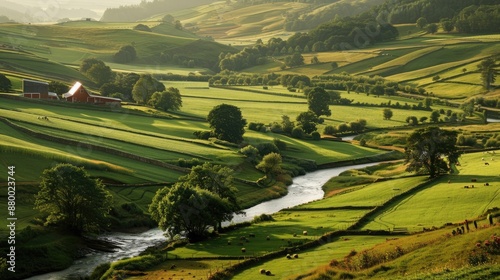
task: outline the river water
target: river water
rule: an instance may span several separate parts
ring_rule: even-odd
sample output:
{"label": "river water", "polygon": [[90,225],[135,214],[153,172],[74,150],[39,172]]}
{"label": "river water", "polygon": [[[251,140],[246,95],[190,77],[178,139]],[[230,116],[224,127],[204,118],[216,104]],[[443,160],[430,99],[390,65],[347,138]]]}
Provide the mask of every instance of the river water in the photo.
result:
{"label": "river water", "polygon": [[[141,233],[132,234],[130,233],[112,233],[101,236],[101,239],[108,240],[117,243],[121,247],[112,253],[102,252],[94,252],[74,262],[72,266],[62,271],[55,272],[39,275],[27,279],[31,280],[60,280],[79,279],[83,276],[89,275],[95,267],[102,263],[115,261],[123,258],[136,256],[148,247],[155,245],[166,240],[161,230],[157,228]],[[246,215],[236,215],[231,222],[224,223],[227,225],[231,223],[238,223],[252,220],[254,216],[264,214],[273,214],[283,209],[292,207],[323,198],[324,193],[322,187],[329,179],[340,174],[342,172],[351,169],[356,169],[377,164],[377,163],[363,164],[325,169],[312,172],[293,178],[293,184],[288,187],[288,194],[283,197],[261,203],[253,207],[244,210]]]}

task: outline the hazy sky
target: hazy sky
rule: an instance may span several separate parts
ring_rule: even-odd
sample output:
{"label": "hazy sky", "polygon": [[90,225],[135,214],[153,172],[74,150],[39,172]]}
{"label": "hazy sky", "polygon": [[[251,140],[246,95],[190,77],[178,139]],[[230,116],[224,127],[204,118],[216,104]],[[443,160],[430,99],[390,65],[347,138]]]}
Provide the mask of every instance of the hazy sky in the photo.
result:
{"label": "hazy sky", "polygon": [[139,4],[141,0],[80,0],[17,0],[0,0],[0,4],[1,3],[13,2],[27,7],[38,7],[44,9],[55,10],[63,8],[66,9],[76,9],[80,8],[92,10],[101,13],[107,8],[114,7],[118,7],[122,5]]}

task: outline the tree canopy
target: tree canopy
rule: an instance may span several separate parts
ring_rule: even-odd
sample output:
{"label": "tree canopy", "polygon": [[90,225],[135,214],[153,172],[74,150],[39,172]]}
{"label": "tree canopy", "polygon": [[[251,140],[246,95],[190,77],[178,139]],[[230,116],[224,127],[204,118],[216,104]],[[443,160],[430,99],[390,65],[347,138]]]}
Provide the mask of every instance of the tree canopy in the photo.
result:
{"label": "tree canopy", "polygon": [[158,222],[159,227],[167,233],[171,238],[178,234],[185,233],[188,239],[193,242],[204,239],[208,234],[208,227],[215,226],[222,220],[227,219],[227,213],[230,213],[232,209],[230,202],[209,191],[185,182],[179,182],[171,187],[166,187],[159,190],[154,197],[150,205],[149,210],[153,219]]}
{"label": "tree canopy", "polygon": [[182,105],[182,99],[179,91],[177,88],[169,87],[166,91],[153,93],[153,94],[148,102],[150,105],[157,109],[165,111],[169,111],[170,110],[175,111],[179,110]]}
{"label": "tree canopy", "polygon": [[[232,211],[228,215],[241,210],[237,200],[236,193],[237,189],[233,185],[233,169],[219,165],[213,165],[207,162],[201,165],[194,166],[189,174],[179,178],[179,181],[187,183],[193,186],[198,186],[211,192],[214,193],[223,199],[227,199],[232,206]],[[232,218],[232,215],[225,218],[228,220]]]}
{"label": "tree canopy", "polygon": [[97,85],[101,86],[106,83],[113,81],[114,77],[114,73],[109,66],[106,66],[104,62],[98,59],[94,58],[90,58],[83,60],[80,66],[79,70],[93,82]]}
{"label": "tree canopy", "polygon": [[330,93],[326,92],[324,88],[320,87],[315,87],[313,90],[308,93],[307,97],[309,110],[313,112],[318,116],[324,115],[326,116],[330,116],[331,114],[331,110],[329,109],[330,97]]}
{"label": "tree canopy", "polygon": [[417,172],[422,171],[426,171],[432,179],[444,172],[447,172],[451,170],[451,165],[457,162],[461,152],[456,148],[457,138],[457,132],[444,130],[437,127],[427,127],[427,128],[414,131],[407,139],[407,144],[405,148],[405,154],[407,166],[407,171],[412,171]]}
{"label": "tree canopy", "polygon": [[246,120],[242,116],[241,111],[237,106],[225,104],[221,104],[214,107],[209,113],[207,119],[210,126],[213,130],[214,135],[219,139],[227,141],[234,143],[239,143],[243,141],[244,128],[246,124]]}
{"label": "tree canopy", "polygon": [[301,126],[305,133],[311,133],[317,129],[316,126],[319,120],[318,116],[313,112],[311,111],[306,111],[308,112],[303,112],[298,115],[296,119],[299,126],[300,125]]}
{"label": "tree canopy", "polygon": [[491,85],[495,82],[496,78],[496,71],[494,67],[496,67],[495,59],[490,57],[481,61],[477,66],[479,70],[481,75],[481,79],[483,83],[484,88],[488,90],[490,89]]}
{"label": "tree canopy", "polygon": [[269,179],[273,179],[274,177],[282,172],[281,163],[282,165],[282,158],[280,154],[279,153],[271,152],[263,157],[262,161],[256,166],[256,168],[264,172],[267,178]]}
{"label": "tree canopy", "polygon": [[45,223],[60,225],[76,233],[81,234],[87,232],[94,232],[106,226],[106,220],[111,207],[112,198],[110,194],[99,180],[92,179],[82,167],[77,167],[70,164],[60,164],[44,171],[41,177],[40,190],[35,197],[35,208],[48,215]]}
{"label": "tree canopy", "polygon": [[5,75],[0,73],[0,91],[2,91],[7,92],[11,90],[12,86],[11,82]]}
{"label": "tree canopy", "polygon": [[120,63],[127,63],[131,62],[137,58],[137,54],[135,49],[134,47],[130,45],[125,45],[127,46],[122,46],[118,52],[114,54],[113,59],[115,62]]}
{"label": "tree canopy", "polygon": [[150,75],[146,74],[140,76],[139,80],[134,84],[132,91],[132,96],[135,101],[140,104],[147,104],[154,92],[161,92],[165,90],[165,86]]}

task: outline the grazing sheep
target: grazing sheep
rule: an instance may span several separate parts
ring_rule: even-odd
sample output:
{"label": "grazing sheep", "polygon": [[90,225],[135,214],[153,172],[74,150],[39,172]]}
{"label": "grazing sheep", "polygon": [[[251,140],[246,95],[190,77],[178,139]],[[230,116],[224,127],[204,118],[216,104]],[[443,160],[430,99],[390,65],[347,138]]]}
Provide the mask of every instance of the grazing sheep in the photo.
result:
{"label": "grazing sheep", "polygon": [[241,252],[244,253],[246,252],[246,248],[241,248]]}
{"label": "grazing sheep", "polygon": [[260,274],[265,274],[266,272],[266,270],[265,269],[261,269],[259,270]]}
{"label": "grazing sheep", "polygon": [[267,236],[266,239],[267,240],[269,241],[270,240],[270,236]]}
{"label": "grazing sheep", "polygon": [[308,232],[307,231],[303,231],[303,235],[308,235]]}
{"label": "grazing sheep", "polygon": [[294,232],[293,237],[297,237],[297,234],[295,233]]}
{"label": "grazing sheep", "polygon": [[487,162],[483,163],[486,165],[489,165],[489,163]]}
{"label": "grazing sheep", "polygon": [[298,254],[294,254],[293,257],[294,258],[299,258]]}
{"label": "grazing sheep", "polygon": [[227,242],[227,245],[231,245],[231,241],[229,239]]}
{"label": "grazing sheep", "polygon": [[271,271],[269,270],[267,270],[266,273],[267,277],[268,276],[272,275]]}
{"label": "grazing sheep", "polygon": [[291,259],[292,258],[290,254],[287,254],[286,257],[287,259]]}

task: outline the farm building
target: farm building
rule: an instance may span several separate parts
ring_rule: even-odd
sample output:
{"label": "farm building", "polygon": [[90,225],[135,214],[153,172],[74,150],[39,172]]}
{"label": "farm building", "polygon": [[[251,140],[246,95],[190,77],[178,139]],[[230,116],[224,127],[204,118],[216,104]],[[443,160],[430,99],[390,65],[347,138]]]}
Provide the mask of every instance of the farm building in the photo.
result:
{"label": "farm building", "polygon": [[49,84],[45,82],[36,81],[24,79],[23,82],[23,96],[27,98],[38,99],[55,99],[55,100],[59,99],[59,98],[56,93],[50,92],[49,91]]}
{"label": "farm building", "polygon": [[94,95],[87,91],[80,82],[76,82],[68,93],[63,94],[63,99],[69,102],[89,103],[93,104],[104,105],[108,105],[121,106],[121,99],[102,96],[98,95]]}

